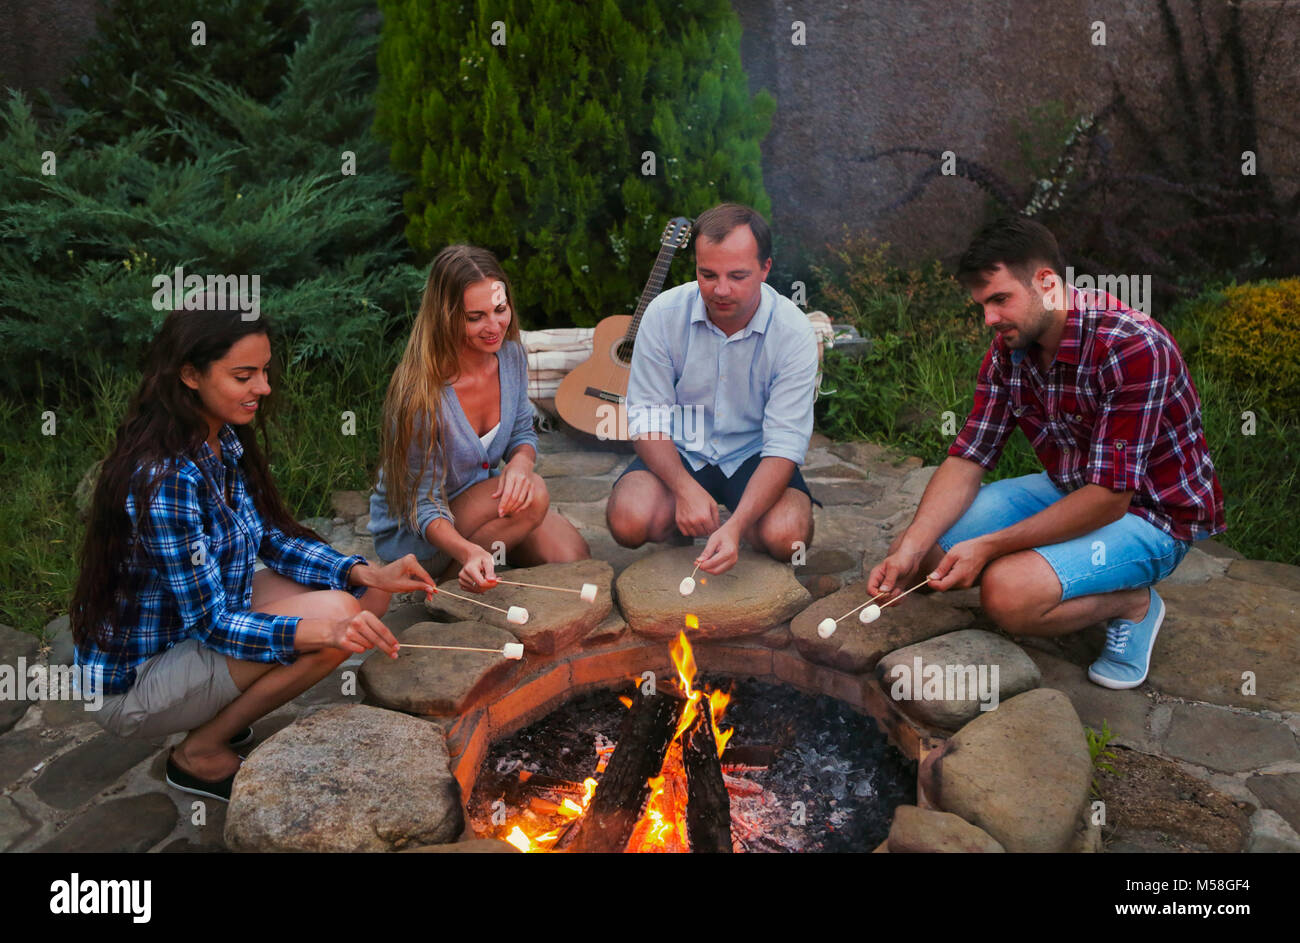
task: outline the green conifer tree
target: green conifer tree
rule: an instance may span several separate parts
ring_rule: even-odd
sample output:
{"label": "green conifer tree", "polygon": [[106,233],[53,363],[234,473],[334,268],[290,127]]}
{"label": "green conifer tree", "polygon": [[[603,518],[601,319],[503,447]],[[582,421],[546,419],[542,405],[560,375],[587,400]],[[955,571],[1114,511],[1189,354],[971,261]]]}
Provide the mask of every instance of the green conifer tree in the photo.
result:
{"label": "green conifer tree", "polygon": [[675,215],[695,216],[717,202],[736,201],[770,212],[761,174],[760,147],[776,103],[766,93],[750,96],[739,56],[740,25],[727,0],[470,0],[460,4],[407,0],[379,0],[383,16],[376,128],[390,143],[393,165],[414,179],[405,199],[408,240],[424,256],[449,243],[463,241],[486,246],[499,255],[514,283],[520,315],[526,326],[591,325],[605,315],[629,312],[645,283],[665,223]]}

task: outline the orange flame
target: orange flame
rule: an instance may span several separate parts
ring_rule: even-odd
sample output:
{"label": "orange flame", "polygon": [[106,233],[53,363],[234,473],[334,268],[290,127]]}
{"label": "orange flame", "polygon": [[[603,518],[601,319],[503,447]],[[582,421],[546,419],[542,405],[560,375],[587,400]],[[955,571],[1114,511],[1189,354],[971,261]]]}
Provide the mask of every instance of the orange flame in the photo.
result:
{"label": "orange flame", "polygon": [[631,698],[626,696],[620,696],[619,699],[621,703],[623,703],[626,708],[631,709],[633,705],[633,702]]}
{"label": "orange flame", "polygon": [[699,629],[699,621],[697,616],[693,614],[685,614],[685,625],[691,629]]}

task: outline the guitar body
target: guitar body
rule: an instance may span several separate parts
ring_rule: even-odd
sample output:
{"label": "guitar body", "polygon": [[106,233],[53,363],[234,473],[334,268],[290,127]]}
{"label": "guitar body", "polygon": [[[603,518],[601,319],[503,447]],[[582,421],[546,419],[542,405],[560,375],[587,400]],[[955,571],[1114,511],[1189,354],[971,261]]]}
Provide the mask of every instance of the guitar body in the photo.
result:
{"label": "guitar body", "polygon": [[555,396],[555,409],[570,426],[604,440],[627,441],[626,396],[630,372],[632,344],[627,335],[634,317],[628,315],[615,315],[600,320],[594,331],[592,356],[562,379]]}
{"label": "guitar body", "polygon": [[555,409],[570,426],[604,440],[628,440],[626,401],[633,347],[641,318],[648,304],[661,290],[675,251],[689,240],[692,222],[684,217],[675,217],[665,227],[656,259],[633,315],[614,315],[601,320],[594,330],[592,356],[562,379],[555,396]]}

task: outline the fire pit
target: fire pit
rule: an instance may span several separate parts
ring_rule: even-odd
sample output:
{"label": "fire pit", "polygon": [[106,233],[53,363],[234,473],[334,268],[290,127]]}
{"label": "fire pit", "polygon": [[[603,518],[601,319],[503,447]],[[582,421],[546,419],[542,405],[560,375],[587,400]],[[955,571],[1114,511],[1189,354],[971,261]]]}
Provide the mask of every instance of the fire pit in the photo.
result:
{"label": "fire pit", "polygon": [[757,681],[699,680],[691,644],[683,634],[669,648],[675,677],[656,684],[651,671],[624,684],[628,692],[603,691],[572,701],[494,747],[487,756],[467,809],[478,836],[503,838],[525,851],[674,852],[697,851],[869,851],[885,838],[894,806],[915,801],[915,765],[893,750],[871,722],[832,697],[804,695],[789,687]]}

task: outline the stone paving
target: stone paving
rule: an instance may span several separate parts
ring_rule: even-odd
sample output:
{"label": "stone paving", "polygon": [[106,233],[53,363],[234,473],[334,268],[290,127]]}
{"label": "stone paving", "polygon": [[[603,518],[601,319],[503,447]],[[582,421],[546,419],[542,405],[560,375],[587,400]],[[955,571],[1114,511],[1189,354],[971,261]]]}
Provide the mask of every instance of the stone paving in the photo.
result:
{"label": "stone paving", "polygon": [[[1084,669],[1102,647],[1100,625],[1058,640],[1015,638],[1037,668],[1042,687],[1061,691],[1085,726],[1111,730],[1116,772],[1097,774],[1098,791],[1108,808],[1103,851],[1300,851],[1300,639],[1295,630],[1300,602],[1300,567],[1246,559],[1213,541],[1199,543],[1160,590],[1170,608],[1155,650],[1150,681],[1134,691],[1110,691],[1089,683]],[[170,790],[162,780],[166,747],[180,738],[133,744],[105,734],[76,701],[0,701],[0,851],[224,851],[226,805]],[[809,450],[803,473],[824,507],[815,510],[815,541],[795,576],[816,600],[861,580],[910,517],[934,469],[868,442],[833,443],[818,434]],[[613,543],[604,526],[605,497],[631,452],[630,446],[557,432],[542,434],[538,469],[547,479],[553,505],[578,526],[596,559],[610,563],[616,575],[660,546],[625,549]],[[336,705],[363,702],[357,656],[336,674],[255,726],[257,744],[300,717]],[[364,495],[343,492],[335,496],[335,517],[307,521],[341,551],[373,556]],[[0,664],[72,661],[65,616],[47,626],[45,642],[0,626]],[[429,618],[424,604],[399,599],[384,621],[397,633]],[[969,628],[997,632],[979,609],[977,589],[949,594],[947,600],[970,612]]]}

